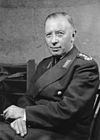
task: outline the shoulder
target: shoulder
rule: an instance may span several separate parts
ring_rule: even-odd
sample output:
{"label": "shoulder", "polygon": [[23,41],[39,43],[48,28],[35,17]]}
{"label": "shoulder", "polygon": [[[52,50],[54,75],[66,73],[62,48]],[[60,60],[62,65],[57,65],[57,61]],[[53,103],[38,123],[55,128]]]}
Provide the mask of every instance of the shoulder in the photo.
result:
{"label": "shoulder", "polygon": [[40,66],[44,65],[49,62],[52,58],[52,56],[48,56],[50,57],[43,58],[39,63],[38,66]]}
{"label": "shoulder", "polygon": [[79,52],[76,58],[77,58],[77,64],[82,66],[85,65],[90,66],[88,65],[92,66],[90,65],[98,67],[98,65],[94,59],[90,56],[86,54]]}
{"label": "shoulder", "polygon": [[82,53],[78,53],[77,57],[79,57],[81,59],[88,61],[92,61],[94,59],[92,57],[87,55],[87,54]]}
{"label": "shoulder", "polygon": [[78,53],[76,59],[77,57],[78,62],[80,62],[83,63],[81,62],[86,63],[92,63],[96,61],[90,56],[89,56],[86,54],[80,52]]}
{"label": "shoulder", "polygon": [[40,63],[45,63],[52,59],[52,56],[48,56],[50,57],[47,57],[41,60]]}

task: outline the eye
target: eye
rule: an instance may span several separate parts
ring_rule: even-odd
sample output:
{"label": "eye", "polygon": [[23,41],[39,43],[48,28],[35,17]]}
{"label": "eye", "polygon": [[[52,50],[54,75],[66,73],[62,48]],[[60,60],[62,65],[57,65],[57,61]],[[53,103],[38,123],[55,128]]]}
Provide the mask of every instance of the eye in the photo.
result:
{"label": "eye", "polygon": [[65,33],[61,31],[57,31],[56,34],[58,37],[62,37],[64,34]]}
{"label": "eye", "polygon": [[53,35],[51,33],[47,33],[46,36],[46,38],[49,38]]}

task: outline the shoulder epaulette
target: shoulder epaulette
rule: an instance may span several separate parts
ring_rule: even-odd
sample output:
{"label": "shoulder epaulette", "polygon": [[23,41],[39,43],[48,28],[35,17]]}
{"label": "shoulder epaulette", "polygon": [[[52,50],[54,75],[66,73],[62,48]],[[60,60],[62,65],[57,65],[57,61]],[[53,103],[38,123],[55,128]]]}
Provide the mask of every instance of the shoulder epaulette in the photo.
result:
{"label": "shoulder epaulette", "polygon": [[78,56],[83,58],[85,60],[89,61],[93,59],[93,58],[83,53],[79,53]]}

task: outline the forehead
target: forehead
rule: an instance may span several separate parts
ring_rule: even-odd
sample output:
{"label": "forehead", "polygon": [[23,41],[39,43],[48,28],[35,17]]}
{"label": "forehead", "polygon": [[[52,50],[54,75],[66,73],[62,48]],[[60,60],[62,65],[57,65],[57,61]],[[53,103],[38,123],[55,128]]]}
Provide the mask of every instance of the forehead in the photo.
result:
{"label": "forehead", "polygon": [[70,28],[71,26],[66,17],[62,16],[58,16],[56,17],[52,17],[48,19],[47,20],[45,24],[45,31],[47,32],[53,30],[60,29],[65,30],[66,28]]}

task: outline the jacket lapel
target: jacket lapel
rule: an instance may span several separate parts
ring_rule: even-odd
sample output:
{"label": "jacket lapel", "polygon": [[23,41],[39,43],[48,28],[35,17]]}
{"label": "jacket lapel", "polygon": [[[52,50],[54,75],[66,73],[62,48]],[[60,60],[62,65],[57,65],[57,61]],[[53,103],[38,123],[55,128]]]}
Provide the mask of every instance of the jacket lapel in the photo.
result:
{"label": "jacket lapel", "polygon": [[48,70],[37,80],[35,86],[35,90],[36,88],[38,93],[40,92],[45,88],[52,83],[56,81],[65,75],[69,69],[70,65],[72,64],[75,59],[76,55],[77,57],[78,51],[75,46],[69,53],[68,55],[61,60],[53,67]]}

